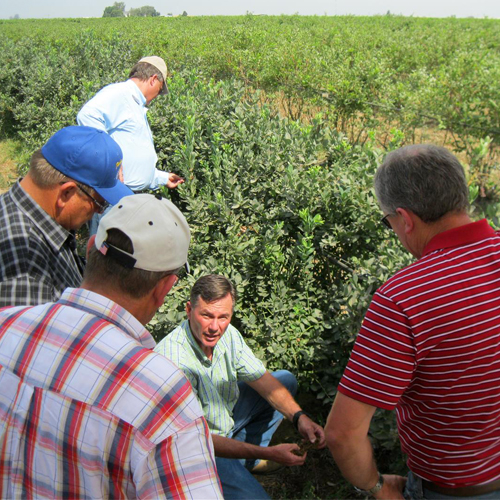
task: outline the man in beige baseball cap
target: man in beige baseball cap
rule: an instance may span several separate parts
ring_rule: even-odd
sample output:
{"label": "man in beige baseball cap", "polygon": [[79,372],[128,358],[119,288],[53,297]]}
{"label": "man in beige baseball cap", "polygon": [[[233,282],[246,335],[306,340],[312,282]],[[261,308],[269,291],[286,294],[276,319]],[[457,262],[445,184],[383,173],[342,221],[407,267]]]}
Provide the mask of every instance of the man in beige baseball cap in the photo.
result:
{"label": "man in beige baseball cap", "polygon": [[164,95],[168,94],[168,89],[166,81],[167,79],[167,67],[165,61],[161,57],[155,56],[148,56],[140,59],[139,63],[146,63],[156,68],[161,74],[163,81],[163,85],[162,89],[159,94]]}
{"label": "man in beige baseball cap", "polygon": [[[130,71],[128,80],[108,85],[102,89],[82,107],[77,116],[78,124],[92,127],[105,131],[117,142],[123,153],[123,183],[136,193],[155,190],[164,184],[172,190],[185,181],[179,175],[156,168],[157,158],[152,135],[147,118],[148,106],[157,96],[167,94],[167,65],[161,57],[154,55],[144,57],[137,62]],[[96,234],[101,215],[95,215],[90,225],[90,234]]]}
{"label": "man in beige baseball cap", "polygon": [[[0,412],[0,422],[7,445],[2,455],[6,465],[0,477],[10,498],[22,497],[28,481],[32,497],[163,498],[222,499],[222,493],[215,465],[213,446],[202,409],[187,378],[169,359],[153,351],[156,342],[145,327],[177,280],[177,273],[187,262],[190,233],[186,218],[169,200],[150,194],[124,196],[102,219],[97,236],[90,238],[87,267],[80,287],[66,289],[58,301],[31,307],[3,308],[0,312],[0,355],[3,360],[0,375],[0,400],[10,412]],[[24,459],[27,441],[31,453],[29,461]],[[36,407],[36,415],[26,409]]]}

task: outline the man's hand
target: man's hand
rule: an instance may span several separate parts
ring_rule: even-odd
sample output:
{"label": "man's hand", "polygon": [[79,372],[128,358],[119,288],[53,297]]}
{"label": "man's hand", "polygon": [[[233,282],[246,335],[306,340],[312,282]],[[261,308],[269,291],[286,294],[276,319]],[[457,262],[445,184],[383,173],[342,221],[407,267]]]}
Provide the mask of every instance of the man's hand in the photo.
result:
{"label": "man's hand", "polygon": [[267,450],[269,454],[269,459],[281,464],[288,466],[302,465],[305,461],[307,454],[306,452],[303,456],[298,456],[291,451],[296,450],[300,450],[299,446],[295,443],[289,444],[286,443],[268,447]]}
{"label": "man's hand", "polygon": [[377,499],[398,500],[404,499],[403,493],[406,483],[406,478],[401,476],[395,475],[383,475],[384,483],[380,491],[373,496]]}
{"label": "man's hand", "polygon": [[301,435],[307,440],[311,442],[318,440],[317,448],[320,449],[325,447],[326,443],[325,436],[323,428],[310,419],[307,415],[304,414],[299,417],[298,424],[298,430]]}
{"label": "man's hand", "polygon": [[225,458],[247,458],[271,460],[287,466],[302,465],[305,461],[307,453],[301,456],[294,455],[293,451],[299,451],[300,447],[295,443],[290,443],[280,444],[273,446],[259,446],[234,439],[212,434],[212,438],[214,446],[215,456]]}
{"label": "man's hand", "polygon": [[166,185],[170,189],[174,189],[179,185],[185,182],[183,178],[174,173],[170,173],[169,175],[169,179]]}

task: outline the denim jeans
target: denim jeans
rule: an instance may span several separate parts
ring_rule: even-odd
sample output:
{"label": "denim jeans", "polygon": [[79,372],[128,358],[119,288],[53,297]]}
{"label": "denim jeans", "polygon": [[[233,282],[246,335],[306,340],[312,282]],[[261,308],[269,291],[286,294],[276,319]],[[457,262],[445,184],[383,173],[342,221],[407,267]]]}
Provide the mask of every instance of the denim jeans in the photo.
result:
{"label": "denim jeans", "polygon": [[[284,416],[272,408],[260,395],[244,382],[239,382],[240,395],[233,412],[234,425],[231,433],[228,437],[259,446],[268,446],[274,433],[282,420]],[[259,462],[255,460],[216,458],[217,469],[222,485],[225,500],[262,499],[270,498],[260,484],[249,471]],[[280,370],[272,373],[289,391],[294,396],[297,390],[297,382],[293,374],[285,370]]]}
{"label": "denim jeans", "polygon": [[421,479],[410,471],[408,474],[406,486],[404,492],[405,499],[418,500],[451,500],[455,499],[466,500],[473,500],[477,499],[484,500],[500,499],[500,490],[495,491],[482,495],[477,495],[473,497],[461,497],[446,495],[429,490],[424,487]]}

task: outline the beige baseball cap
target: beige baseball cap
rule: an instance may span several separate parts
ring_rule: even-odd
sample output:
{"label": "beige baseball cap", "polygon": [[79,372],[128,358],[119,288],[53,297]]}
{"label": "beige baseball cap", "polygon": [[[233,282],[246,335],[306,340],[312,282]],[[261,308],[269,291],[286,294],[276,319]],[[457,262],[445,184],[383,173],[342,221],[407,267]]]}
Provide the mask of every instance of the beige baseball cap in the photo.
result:
{"label": "beige baseball cap", "polygon": [[148,56],[143,58],[138,62],[145,62],[150,64],[158,69],[161,73],[163,77],[163,82],[164,82],[162,90],[160,93],[161,95],[165,95],[169,93],[167,85],[167,67],[165,61],[161,57],[157,56]]}
{"label": "beige baseball cap", "polygon": [[[157,272],[174,271],[184,266],[189,271],[187,263],[187,257],[190,240],[190,229],[184,216],[174,204],[160,195],[144,194],[135,194],[123,198],[100,220],[95,241],[96,248],[104,255],[118,261],[125,267]],[[129,253],[111,245],[107,241],[107,231],[112,228],[119,229],[130,238],[133,248],[133,252]]]}

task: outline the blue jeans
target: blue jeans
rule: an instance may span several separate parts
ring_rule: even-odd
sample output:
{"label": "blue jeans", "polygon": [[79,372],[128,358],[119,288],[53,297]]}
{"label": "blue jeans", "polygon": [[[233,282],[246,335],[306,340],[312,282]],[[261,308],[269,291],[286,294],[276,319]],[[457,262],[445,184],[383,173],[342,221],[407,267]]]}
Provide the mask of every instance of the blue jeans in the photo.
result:
{"label": "blue jeans", "polygon": [[421,478],[415,475],[410,471],[408,474],[404,495],[405,499],[418,500],[454,500],[458,499],[463,500],[473,500],[477,499],[484,500],[500,499],[500,490],[495,491],[482,495],[471,497],[461,497],[446,495],[428,490],[423,486]]}
{"label": "blue jeans", "polygon": [[[233,412],[234,425],[231,433],[228,437],[259,446],[268,446],[275,431],[283,419],[283,415],[271,407],[260,395],[244,382],[239,382],[240,395]],[[249,471],[259,462],[255,460],[216,458],[217,469],[222,485],[225,500],[239,500],[248,499],[257,500],[270,498],[260,484]],[[293,374],[285,370],[279,370],[271,374],[289,390],[293,397],[297,391],[297,382]]]}

